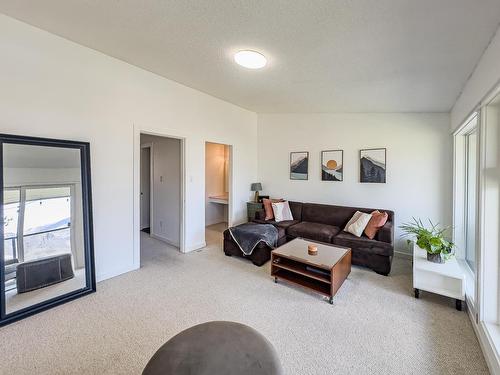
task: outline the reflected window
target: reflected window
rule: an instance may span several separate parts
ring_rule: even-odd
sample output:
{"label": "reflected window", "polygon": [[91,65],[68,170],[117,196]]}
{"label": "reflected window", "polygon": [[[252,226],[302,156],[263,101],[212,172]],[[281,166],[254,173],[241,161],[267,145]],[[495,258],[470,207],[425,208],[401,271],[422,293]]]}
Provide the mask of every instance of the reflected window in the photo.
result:
{"label": "reflected window", "polygon": [[37,259],[60,254],[71,253],[71,235],[70,231],[71,221],[71,191],[70,187],[50,187],[46,188],[27,188],[25,194],[23,239],[24,255],[24,261]]}
{"label": "reflected window", "polygon": [[20,189],[5,189],[4,192],[4,258],[7,265],[18,261],[18,226],[19,220],[20,198]]}

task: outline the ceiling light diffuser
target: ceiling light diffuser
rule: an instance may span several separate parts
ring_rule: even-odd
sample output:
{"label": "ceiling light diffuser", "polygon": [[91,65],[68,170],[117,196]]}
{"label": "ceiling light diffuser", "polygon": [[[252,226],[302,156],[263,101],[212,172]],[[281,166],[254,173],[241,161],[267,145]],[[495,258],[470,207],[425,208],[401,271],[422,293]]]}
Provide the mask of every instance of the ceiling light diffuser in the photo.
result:
{"label": "ceiling light diffuser", "polygon": [[236,63],[246,68],[251,69],[258,69],[262,68],[267,64],[267,60],[265,56],[258,52],[250,50],[243,50],[238,52],[234,55],[234,59]]}

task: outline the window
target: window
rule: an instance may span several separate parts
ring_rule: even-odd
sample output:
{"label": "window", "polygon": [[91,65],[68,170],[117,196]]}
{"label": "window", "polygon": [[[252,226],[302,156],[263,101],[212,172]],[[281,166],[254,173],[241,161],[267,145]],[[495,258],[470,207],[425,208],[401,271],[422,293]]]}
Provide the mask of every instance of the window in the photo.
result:
{"label": "window", "polygon": [[71,253],[71,186],[54,186],[52,187],[24,187],[5,189],[4,194],[4,232],[6,255],[6,262],[22,262],[65,253]]}
{"label": "window", "polygon": [[71,207],[70,198],[71,195],[69,187],[52,187],[50,188],[26,188],[25,194],[23,240],[24,259],[25,261],[58,254],[71,253],[70,228]]}
{"label": "window", "polygon": [[18,234],[19,211],[20,205],[20,189],[4,189],[4,250],[5,262],[8,264],[17,262],[18,258],[18,240],[17,242]]}
{"label": "window", "polygon": [[492,337],[496,337],[500,349],[500,268],[500,237],[499,233],[500,223],[500,106],[500,93],[482,109],[484,130],[483,145],[482,188],[481,217],[482,221],[481,236],[481,253],[482,273],[480,281],[482,291],[481,312],[480,317],[487,325],[496,326],[493,330],[497,332],[496,336],[491,332]]}
{"label": "window", "polygon": [[466,278],[466,294],[468,309],[479,332],[483,334],[496,352],[500,354],[500,152],[500,86],[481,102],[479,112],[474,113],[454,134],[454,194],[453,217],[453,238],[456,245],[456,255],[464,271]]}
{"label": "window", "polygon": [[466,272],[466,292],[468,299],[469,307],[473,308],[476,295],[477,252],[478,211],[477,207],[478,197],[479,131],[479,114],[475,112],[454,135],[454,204],[453,227],[453,240],[456,246],[456,256]]}
{"label": "window", "polygon": [[466,186],[465,191],[465,238],[465,259],[474,274],[476,271],[476,232],[477,216],[476,212],[477,200],[477,140],[477,119],[476,123],[471,131],[465,135],[465,163],[466,167],[465,176],[465,182]]}

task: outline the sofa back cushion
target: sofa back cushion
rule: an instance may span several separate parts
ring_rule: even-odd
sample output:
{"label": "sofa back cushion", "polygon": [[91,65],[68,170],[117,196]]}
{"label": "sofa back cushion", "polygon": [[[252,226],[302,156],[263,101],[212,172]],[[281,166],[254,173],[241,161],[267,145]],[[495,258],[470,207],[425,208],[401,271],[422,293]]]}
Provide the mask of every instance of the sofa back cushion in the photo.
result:
{"label": "sofa back cushion", "polygon": [[[327,205],[310,203],[304,203],[302,206],[302,216],[301,221],[316,222],[336,226],[342,228],[344,228],[348,222],[357,211],[370,214],[377,209],[369,208],[365,208],[342,206]],[[392,222],[394,219],[394,215],[393,211],[379,209],[380,212],[387,212],[388,216],[388,222]]]}
{"label": "sofa back cushion", "polygon": [[273,220],[274,218],[274,214],[272,204],[275,203],[280,202],[284,202],[284,199],[272,199],[264,198],[262,201],[265,213],[265,219],[263,220]]}
{"label": "sofa back cushion", "polygon": [[289,206],[294,220],[302,221],[302,213],[303,203],[299,202],[289,201]]}

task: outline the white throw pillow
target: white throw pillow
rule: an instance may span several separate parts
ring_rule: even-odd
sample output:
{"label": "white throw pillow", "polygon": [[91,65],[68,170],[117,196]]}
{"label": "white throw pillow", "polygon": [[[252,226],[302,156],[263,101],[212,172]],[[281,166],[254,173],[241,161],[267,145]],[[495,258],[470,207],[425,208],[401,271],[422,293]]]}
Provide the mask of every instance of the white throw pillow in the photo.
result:
{"label": "white throw pillow", "polygon": [[289,205],[288,201],[284,201],[286,202],[274,202],[272,203],[272,207],[276,223],[277,222],[285,221],[289,220],[293,220],[293,218]]}
{"label": "white throw pillow", "polygon": [[372,216],[371,214],[361,213],[361,214],[357,220],[349,226],[347,231],[358,237],[361,237]]}
{"label": "white throw pillow", "polygon": [[344,231],[348,232],[348,230],[349,226],[359,219],[359,218],[363,213],[359,211],[356,211],[352,217],[348,222],[344,229]]}

